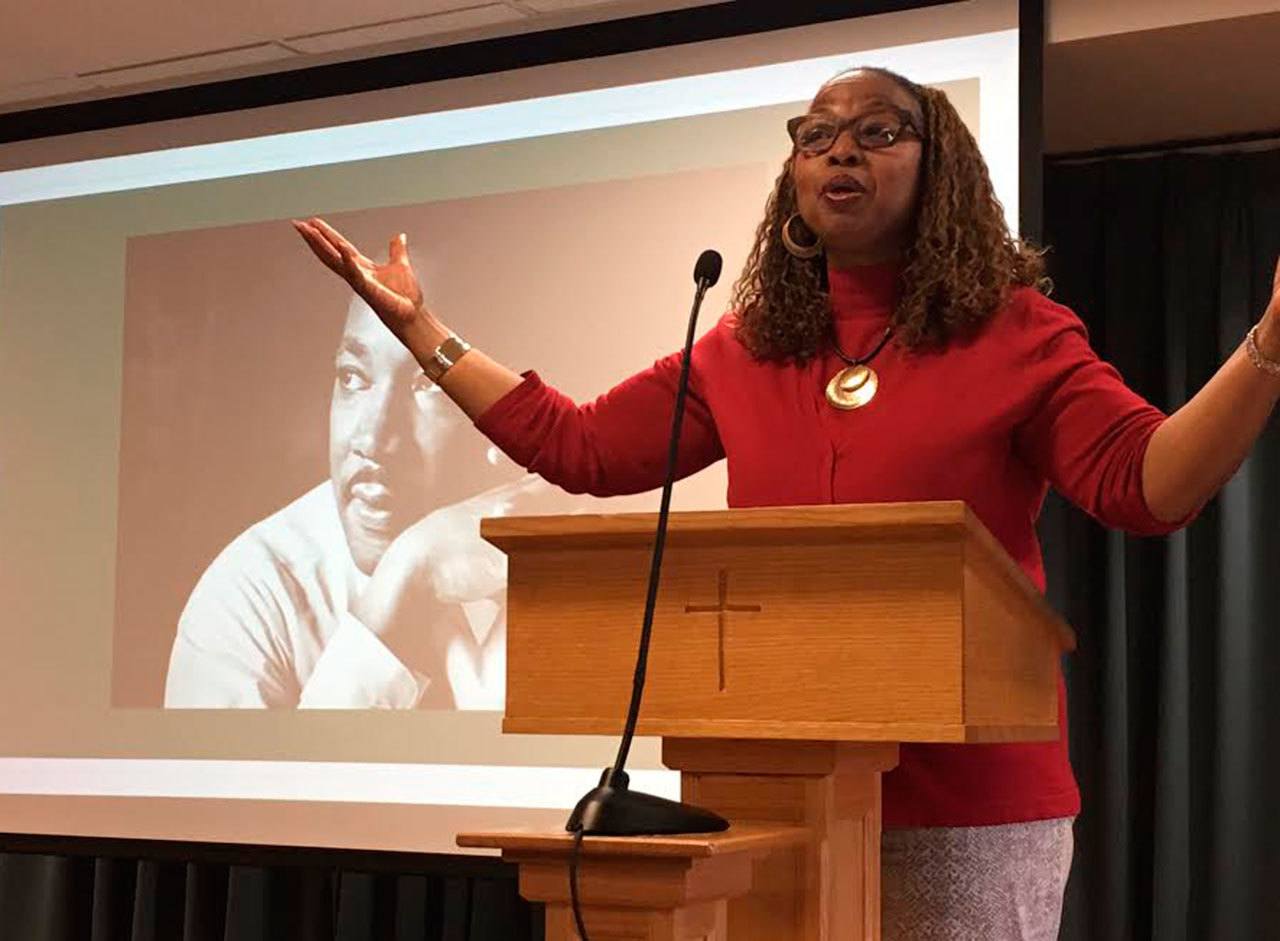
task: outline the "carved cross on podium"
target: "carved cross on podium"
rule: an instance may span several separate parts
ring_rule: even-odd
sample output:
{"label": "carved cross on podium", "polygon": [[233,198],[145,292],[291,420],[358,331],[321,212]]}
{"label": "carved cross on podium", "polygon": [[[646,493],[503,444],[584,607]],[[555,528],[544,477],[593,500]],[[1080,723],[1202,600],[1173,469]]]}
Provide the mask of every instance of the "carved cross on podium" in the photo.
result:
{"label": "carved cross on podium", "polygon": [[725,651],[726,618],[728,612],[758,612],[762,610],[760,605],[740,605],[730,604],[727,599],[728,591],[728,571],[721,568],[718,578],[718,605],[705,606],[686,604],[685,613],[718,613],[718,674],[719,690],[723,692],[726,688]]}

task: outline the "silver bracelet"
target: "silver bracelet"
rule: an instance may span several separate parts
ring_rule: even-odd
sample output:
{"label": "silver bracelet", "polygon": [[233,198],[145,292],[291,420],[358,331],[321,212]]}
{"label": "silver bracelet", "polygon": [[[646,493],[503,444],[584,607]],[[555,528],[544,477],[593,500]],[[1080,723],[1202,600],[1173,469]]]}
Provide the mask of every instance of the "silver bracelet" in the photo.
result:
{"label": "silver bracelet", "polygon": [[435,350],[424,366],[424,372],[431,381],[438,383],[445,373],[465,354],[471,349],[471,345],[452,333]]}
{"label": "silver bracelet", "polygon": [[1258,322],[1248,333],[1245,342],[1246,350],[1253,365],[1260,370],[1270,375],[1280,377],[1280,362],[1267,358],[1257,346],[1256,334],[1262,322]]}

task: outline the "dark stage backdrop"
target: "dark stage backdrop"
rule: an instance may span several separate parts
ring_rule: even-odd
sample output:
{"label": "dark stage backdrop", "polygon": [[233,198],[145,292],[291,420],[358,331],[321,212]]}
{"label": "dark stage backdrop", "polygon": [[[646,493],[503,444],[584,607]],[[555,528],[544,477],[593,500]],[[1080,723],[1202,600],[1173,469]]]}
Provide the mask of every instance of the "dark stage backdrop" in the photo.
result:
{"label": "dark stage backdrop", "polygon": [[133,844],[125,847],[97,847],[89,841],[68,841],[62,854],[0,853],[0,941],[543,941],[542,908],[531,906],[518,897],[514,867],[492,859],[264,848]]}
{"label": "dark stage backdrop", "polygon": [[[1275,938],[1280,922],[1280,816],[1274,806],[1280,783],[1280,422],[1273,419],[1254,452],[1220,495],[1187,530],[1166,539],[1135,539],[1106,533],[1077,511],[1052,502],[1042,519],[1051,599],[1079,631],[1079,650],[1068,662],[1072,760],[1084,794],[1062,937],[1090,941]],[[1096,350],[1119,368],[1129,384],[1166,410],[1176,409],[1198,390],[1238,345],[1267,304],[1280,243],[1280,150],[1249,153],[1183,154],[1046,165],[1045,219],[1056,298],[1074,308],[1088,324]]]}
{"label": "dark stage backdrop", "polygon": [[[1062,936],[1070,941],[1231,941],[1272,937],[1279,922],[1280,820],[1271,803],[1280,790],[1280,681],[1280,433],[1274,421],[1236,478],[1188,530],[1167,539],[1132,539],[1104,532],[1076,511],[1052,500],[1042,520],[1051,599],[1079,630],[1080,649],[1069,661],[1072,757],[1085,796]],[[1264,307],[1280,242],[1280,152],[1112,160],[1046,168],[1046,232],[1058,298],[1076,309],[1090,327],[1095,345],[1139,391],[1167,410],[1182,404],[1233,350]],[[513,876],[467,870],[365,874],[334,853],[326,862],[301,866],[250,859],[251,865],[98,855],[45,856],[0,854],[0,937],[31,941],[195,939],[393,939],[397,941],[515,941],[534,937],[529,908],[516,899]]]}

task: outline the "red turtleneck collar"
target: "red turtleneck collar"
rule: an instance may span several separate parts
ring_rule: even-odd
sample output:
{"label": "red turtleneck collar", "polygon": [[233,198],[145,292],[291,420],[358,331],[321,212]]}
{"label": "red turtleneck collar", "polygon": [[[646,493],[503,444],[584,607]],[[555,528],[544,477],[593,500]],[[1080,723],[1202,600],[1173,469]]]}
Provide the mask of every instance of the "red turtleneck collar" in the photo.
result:
{"label": "red turtleneck collar", "polygon": [[828,282],[833,314],[838,319],[886,315],[894,307],[902,292],[901,276],[903,267],[899,261],[839,269],[828,264]]}

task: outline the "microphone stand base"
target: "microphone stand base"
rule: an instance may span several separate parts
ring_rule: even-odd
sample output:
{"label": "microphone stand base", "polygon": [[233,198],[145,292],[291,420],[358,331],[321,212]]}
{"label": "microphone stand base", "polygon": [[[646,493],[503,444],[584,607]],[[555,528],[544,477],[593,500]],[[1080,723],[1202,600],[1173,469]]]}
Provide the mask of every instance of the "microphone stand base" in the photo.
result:
{"label": "microphone stand base", "polygon": [[599,785],[580,799],[566,825],[566,831],[575,832],[580,829],[587,835],[608,836],[667,835],[718,832],[728,829],[730,823],[718,814],[695,806],[644,793],[629,791],[626,773],[621,771],[609,784],[610,771],[606,770]]}

